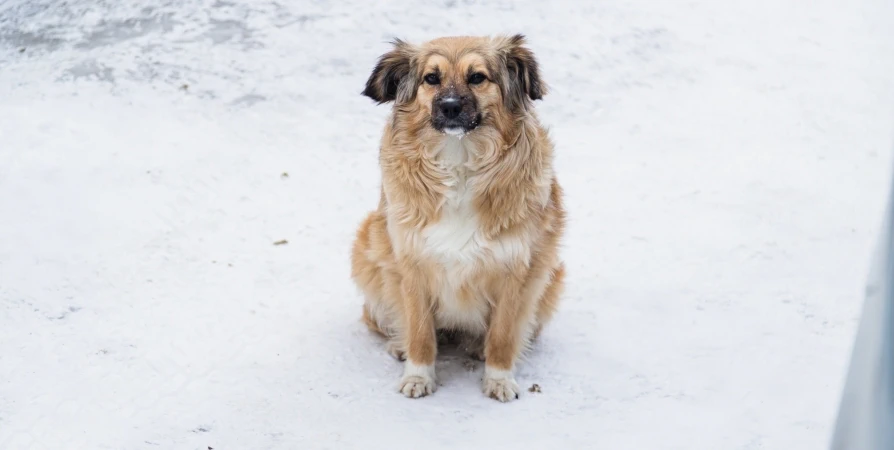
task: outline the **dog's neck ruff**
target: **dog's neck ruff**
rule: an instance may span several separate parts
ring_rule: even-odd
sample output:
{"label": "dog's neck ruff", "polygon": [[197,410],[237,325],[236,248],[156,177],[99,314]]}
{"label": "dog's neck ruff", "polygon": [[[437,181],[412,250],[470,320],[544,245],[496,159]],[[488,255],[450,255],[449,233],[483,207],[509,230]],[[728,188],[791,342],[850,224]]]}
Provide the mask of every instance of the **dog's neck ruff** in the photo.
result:
{"label": "dog's neck ruff", "polygon": [[446,172],[451,180],[447,181],[448,185],[452,187],[460,187],[453,184],[457,182],[465,182],[469,171],[468,164],[476,150],[474,140],[465,139],[461,136],[448,135],[444,135],[430,156],[444,172]]}

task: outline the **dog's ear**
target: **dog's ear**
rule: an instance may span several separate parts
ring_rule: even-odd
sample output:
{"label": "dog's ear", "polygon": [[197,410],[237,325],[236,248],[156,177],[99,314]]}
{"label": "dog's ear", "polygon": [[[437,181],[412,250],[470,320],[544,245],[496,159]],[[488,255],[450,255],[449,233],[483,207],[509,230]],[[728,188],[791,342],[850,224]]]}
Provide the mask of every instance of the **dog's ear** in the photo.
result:
{"label": "dog's ear", "polygon": [[547,87],[541,77],[537,61],[533,53],[524,46],[526,42],[525,36],[521,34],[497,38],[497,50],[504,65],[506,78],[502,84],[504,99],[512,110],[525,107],[530,101],[542,99],[547,93]]}
{"label": "dog's ear", "polygon": [[367,81],[362,95],[369,97],[380,104],[396,100],[403,101],[412,98],[415,88],[413,69],[415,51],[414,47],[402,40],[397,39],[393,41],[394,47],[391,51],[381,56]]}

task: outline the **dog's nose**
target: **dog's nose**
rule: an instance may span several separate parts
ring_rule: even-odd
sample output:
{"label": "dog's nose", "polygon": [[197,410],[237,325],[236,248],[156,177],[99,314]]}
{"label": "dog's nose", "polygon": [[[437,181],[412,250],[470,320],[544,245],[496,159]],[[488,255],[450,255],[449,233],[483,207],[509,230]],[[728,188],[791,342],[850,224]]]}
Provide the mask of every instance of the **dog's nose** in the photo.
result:
{"label": "dog's nose", "polygon": [[453,119],[457,118],[460,114],[462,110],[460,99],[456,97],[448,97],[442,99],[438,102],[438,106],[442,114],[448,119]]}

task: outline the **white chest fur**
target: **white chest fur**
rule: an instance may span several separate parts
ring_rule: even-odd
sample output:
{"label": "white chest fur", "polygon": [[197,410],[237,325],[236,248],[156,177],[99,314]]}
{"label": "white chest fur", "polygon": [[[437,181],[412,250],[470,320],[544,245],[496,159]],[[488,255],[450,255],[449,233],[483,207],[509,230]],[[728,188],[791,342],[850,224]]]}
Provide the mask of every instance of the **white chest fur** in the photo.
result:
{"label": "white chest fur", "polygon": [[461,138],[446,136],[443,147],[436,153],[437,162],[447,175],[445,197],[438,221],[427,226],[422,232],[424,252],[445,262],[471,263],[480,256],[486,245],[479,233],[479,218],[474,206],[473,192],[469,185],[469,171],[467,165],[470,151]]}
{"label": "white chest fur", "polygon": [[475,276],[483,264],[501,264],[522,256],[527,248],[520,239],[513,237],[502,237],[488,240],[481,231],[480,218],[475,207],[475,192],[470,185],[475,175],[466,167],[473,149],[470,142],[454,136],[448,136],[436,155],[437,161],[447,176],[445,197],[438,220],[421,230],[421,250],[423,254],[435,261],[440,268],[436,284],[436,319],[440,327],[452,327],[483,331],[489,306],[487,294],[474,285]]}
{"label": "white chest fur", "polygon": [[475,150],[470,141],[453,136],[446,136],[443,147],[435,154],[437,162],[447,176],[445,183],[444,202],[441,208],[439,219],[421,230],[421,249],[424,254],[445,264],[455,263],[471,266],[479,262],[490,262],[496,264],[512,262],[528,258],[528,244],[517,236],[503,236],[489,239],[482,233],[480,218],[475,206],[475,193],[471,184],[478,175],[468,168],[469,159]]}

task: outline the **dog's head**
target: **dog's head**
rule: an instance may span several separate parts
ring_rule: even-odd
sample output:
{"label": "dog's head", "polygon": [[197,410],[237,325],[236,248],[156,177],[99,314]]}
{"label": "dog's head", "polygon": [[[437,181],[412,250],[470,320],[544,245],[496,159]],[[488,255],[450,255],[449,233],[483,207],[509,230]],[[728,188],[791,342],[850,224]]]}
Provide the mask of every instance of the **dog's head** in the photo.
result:
{"label": "dog's head", "polygon": [[452,134],[464,134],[479,127],[494,126],[507,118],[523,114],[534,100],[541,99],[546,93],[546,87],[541,79],[537,62],[532,52],[524,47],[525,39],[522,35],[493,37],[455,37],[441,38],[416,46],[397,39],[391,51],[381,56],[367,82],[363,93],[380,104],[394,101],[396,110],[413,114],[416,120],[426,121],[437,131]]}

